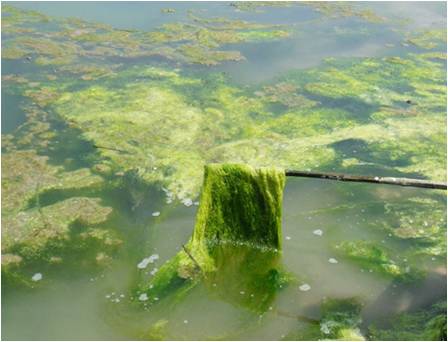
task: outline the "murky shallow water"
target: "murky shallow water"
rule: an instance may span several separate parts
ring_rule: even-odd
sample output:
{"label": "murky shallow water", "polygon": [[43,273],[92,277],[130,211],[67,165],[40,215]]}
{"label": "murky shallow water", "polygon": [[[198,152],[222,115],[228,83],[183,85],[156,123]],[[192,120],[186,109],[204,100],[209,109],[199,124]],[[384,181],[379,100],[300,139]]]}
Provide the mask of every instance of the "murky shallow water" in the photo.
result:
{"label": "murky shallow water", "polygon": [[[189,239],[193,230],[197,205],[186,206],[177,201],[167,205],[165,195],[158,183],[150,186],[132,182],[98,189],[87,188],[49,191],[37,196],[38,208],[45,208],[74,196],[101,198],[101,204],[114,209],[108,219],[98,226],[118,233],[123,243],[106,268],[87,270],[73,266],[82,263],[82,255],[74,254],[71,265],[48,266],[47,262],[30,262],[23,272],[30,278],[36,272],[43,272],[43,280],[26,289],[2,284],[2,338],[40,340],[100,340],[147,339],[145,332],[156,322],[165,321],[163,331],[166,339],[232,339],[265,340],[291,339],[297,331],[306,330],[309,325],[298,317],[320,320],[322,299],[356,297],[363,303],[361,331],[367,337],[370,324],[384,325],[395,314],[417,312],[446,299],[446,233],[432,236],[443,251],[419,254],[426,244],[417,239],[402,239],[389,228],[381,228],[385,221],[395,228],[399,223],[391,217],[387,205],[392,205],[392,212],[401,213],[397,205],[416,198],[425,198],[446,213],[445,193],[376,185],[340,184],[332,182],[289,178],[285,189],[283,211],[283,264],[298,280],[278,293],[270,310],[260,316],[224,300],[200,284],[180,303],[173,307],[153,306],[145,310],[135,307],[130,290],[134,286],[138,262],[154,253],[160,256],[153,266],[158,267],[174,256]],[[169,3],[176,12],[172,15],[160,13],[165,3],[112,3],[105,12],[103,3],[43,3],[18,3],[17,7],[34,9],[53,16],[79,16],[86,20],[106,23],[121,29],[152,30],[164,23],[184,21],[188,9],[203,11],[208,17],[221,16],[255,21],[264,24],[286,24],[298,28],[294,35],[283,40],[226,46],[222,49],[238,49],[247,59],[239,62],[228,61],[216,66],[187,65],[175,61],[168,65],[169,71],[175,65],[188,75],[200,78],[211,72],[225,72],[229,77],[227,85],[258,89],[291,70],[306,70],[321,65],[324,58],[401,56],[405,59],[408,53],[424,52],[420,48],[403,45],[403,25],[392,21],[381,24],[365,22],[354,16],[344,16],[330,20],[322,20],[322,15],[307,7],[287,8],[267,8],[261,13],[236,11],[225,3]],[[311,165],[317,169],[380,175],[426,177],[423,171],[404,171],[398,167],[407,166],[414,157],[411,153],[404,162],[394,155],[381,153],[345,131],[331,147],[337,158]],[[97,141],[94,133],[83,134],[62,121],[76,120],[59,103],[50,108],[42,106],[52,117],[52,129],[56,136],[49,145],[37,146],[16,143],[18,150],[36,148],[39,155],[48,155],[50,165],[63,165],[66,171],[92,166],[100,156],[85,137]],[[405,282],[347,258],[336,246],[345,241],[366,241],[391,251],[394,262],[405,268],[408,264],[426,273],[419,281]],[[446,23],[444,4],[411,3],[400,6],[393,4],[371,5],[375,10],[412,21],[413,29],[443,27]],[[27,120],[25,112],[17,109],[18,103],[29,104],[19,89],[7,94],[7,84],[2,86],[2,134],[22,136],[19,126]],[[379,111],[376,105],[349,96],[337,99],[317,93],[308,98],[319,98],[324,106],[353,110],[358,124],[367,120],[359,110]],[[13,74],[41,80],[48,70],[56,66],[37,66],[24,58],[2,61],[2,76]],[[165,66],[159,59],[119,57],[115,56],[104,61],[128,61],[117,69],[124,74],[132,64]],[[77,76],[62,85],[75,94],[89,86]],[[180,92],[189,104],[207,106],[207,97],[202,105],[193,90],[181,88]],[[126,88],[127,84],[100,78],[90,82],[98,87],[105,84],[115,89]],[[413,208],[414,221],[420,220],[419,213],[431,216],[432,212],[417,203]],[[305,137],[304,144],[328,144],[324,133],[324,140]],[[263,160],[263,150],[252,163],[264,165],[273,159]],[[435,139],[432,153],[447,153]],[[107,178],[110,184],[123,177],[117,172]],[[366,163],[354,166],[345,166],[355,158]],[[217,161],[246,161],[245,156],[221,160]],[[94,117],[97,103],[88,108]],[[308,284],[310,290],[300,291],[302,284]],[[437,222],[441,230],[445,229],[446,222]],[[17,247],[12,246],[6,253],[15,253]],[[390,136],[397,134],[390,123]],[[415,122],[403,128],[419,127]],[[446,115],[434,110],[432,116]],[[123,106],[123,111],[139,111]],[[443,168],[443,163],[428,166]],[[282,106],[275,113],[282,116]],[[164,121],[156,123],[163,129]],[[31,129],[37,124],[31,120]],[[102,121],[93,125],[108,124]],[[426,15],[420,15],[423,7]]]}

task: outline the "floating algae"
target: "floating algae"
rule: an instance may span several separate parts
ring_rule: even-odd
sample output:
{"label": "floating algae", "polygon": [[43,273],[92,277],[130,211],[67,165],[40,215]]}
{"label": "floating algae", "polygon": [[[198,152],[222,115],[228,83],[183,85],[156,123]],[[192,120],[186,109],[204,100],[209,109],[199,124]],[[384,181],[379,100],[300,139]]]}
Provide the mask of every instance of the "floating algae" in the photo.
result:
{"label": "floating algae", "polygon": [[[175,249],[184,265],[176,266],[179,280],[164,292],[166,296],[143,292],[133,296],[140,313],[152,321],[142,323],[132,317],[120,317],[120,324],[108,324],[119,334],[117,327],[126,325],[126,337],[157,339],[175,337],[190,338],[216,335],[212,322],[216,318],[223,330],[228,322],[212,316],[233,307],[230,315],[241,324],[241,312],[251,317],[273,306],[260,320],[273,326],[242,323],[244,329],[227,328],[233,339],[280,338],[279,319],[270,316],[282,309],[302,311],[310,302],[339,292],[374,293],[383,283],[406,279],[412,281],[419,270],[430,273],[433,267],[445,267],[446,241],[445,199],[426,189],[424,194],[411,189],[353,184],[329,184],[340,205],[333,203],[314,211],[304,212],[301,204],[297,211],[299,221],[286,224],[303,228],[288,232],[288,253],[297,251],[292,267],[308,257],[306,236],[298,238],[303,230],[316,243],[328,247],[312,251],[316,260],[345,232],[351,231],[345,240],[366,239],[372,243],[353,252],[353,257],[333,252],[321,258],[329,270],[318,274],[331,282],[328,292],[306,268],[296,270],[312,286],[286,290],[273,301],[269,301],[289,280],[279,268],[279,254],[273,250],[232,243],[210,243],[210,257],[216,269],[205,278],[201,269],[206,267],[189,243],[183,251],[180,241],[187,241],[185,220],[172,221],[180,211],[191,218],[202,181],[202,166],[208,163],[244,163],[256,168],[266,166],[431,179],[441,181],[446,177],[446,57],[443,31],[430,33],[407,48],[398,46],[399,42],[418,37],[419,31],[396,31],[391,24],[373,25],[362,4],[315,4],[277,2],[273,6],[291,6],[295,8],[273,10],[268,16],[248,13],[234,15],[251,21],[212,16],[215,10],[192,12],[182,21],[183,10],[162,16],[176,21],[151,31],[117,29],[110,26],[67,18],[52,18],[2,4],[3,56],[6,60],[2,92],[24,98],[25,123],[1,138],[4,153],[3,202],[4,239],[2,260],[4,281],[27,286],[44,287],[56,285],[60,274],[65,272],[71,280],[81,278],[70,263],[111,265],[117,275],[117,264],[128,263],[128,269],[144,277],[143,284],[162,275],[152,267],[138,268],[139,262],[156,252],[164,259],[169,248]],[[331,58],[312,68],[293,70],[265,84],[246,86],[236,84],[220,70],[232,71],[246,55],[247,61],[238,65],[244,71],[259,61],[269,75],[280,56],[280,49],[273,61],[265,57],[263,47],[281,46],[287,36],[294,40],[314,30],[325,40],[337,42],[330,55],[354,55],[336,45],[348,41],[358,44],[362,55],[382,55],[384,40],[394,40],[395,48],[387,50],[387,57]],[[165,303],[151,309],[151,302],[180,298],[199,281],[201,285],[165,317],[159,317]],[[308,202],[327,189],[324,181],[309,189],[313,181],[296,180],[311,193],[303,197],[296,191],[294,197]],[[199,311],[191,304],[206,289],[210,293],[201,303],[214,308],[197,326]],[[359,338],[356,325],[351,325],[336,338]],[[300,41],[300,61],[304,50],[313,50],[319,39]],[[168,206],[163,206],[148,187],[165,191]],[[113,254],[119,243],[115,230],[123,231],[125,253]],[[117,305],[106,310],[126,311],[127,297]],[[316,324],[314,339],[329,339]],[[278,26],[271,23],[277,13],[287,13]],[[379,33],[385,33],[374,53],[371,49]],[[380,258],[361,261],[377,248]],[[261,6],[270,11],[268,3],[242,3],[238,5]],[[38,271],[45,277],[36,283],[30,278]],[[419,281],[401,285],[427,289]],[[290,22],[297,13],[301,20],[285,27],[284,19]],[[303,6],[322,7],[314,14]],[[336,265],[328,265],[329,256],[340,262]],[[35,240],[23,233],[32,228]],[[112,256],[120,256],[119,262],[110,263]],[[365,267],[380,261],[383,267]],[[15,115],[10,102],[7,115]],[[32,305],[37,313],[44,305]],[[9,313],[21,306],[12,304]],[[212,67],[229,60],[236,62]],[[344,276],[343,286],[336,281]],[[77,139],[74,145],[67,135]]]}
{"label": "floating algae", "polygon": [[151,299],[183,295],[201,279],[211,291],[226,300],[258,312],[264,312],[272,301],[277,291],[287,284],[288,278],[282,270],[279,261],[281,250],[281,214],[282,196],[285,179],[284,170],[273,168],[254,169],[244,165],[228,164],[210,164],[205,167],[204,181],[196,223],[192,237],[184,249],[162,267],[148,284],[143,284],[140,289]]}
{"label": "floating algae", "polygon": [[342,340],[361,341],[366,340],[361,333],[359,327],[362,322],[361,315],[361,311],[363,307],[363,303],[357,298],[325,298],[321,304],[321,317],[319,321],[311,323],[304,328],[289,333],[283,340]]}
{"label": "floating algae", "polygon": [[422,274],[402,260],[393,260],[392,251],[389,251],[385,248],[375,243],[366,241],[345,241],[336,246],[336,250],[346,257],[356,262],[370,272],[374,271],[396,279],[400,281],[411,282],[416,280],[422,278]]}
{"label": "floating algae", "polygon": [[426,309],[411,313],[403,313],[392,317],[388,317],[389,321],[387,325],[382,327],[373,324],[369,328],[369,340],[392,340],[415,341],[443,341],[447,339],[447,330],[446,301],[442,301],[437,303]]}

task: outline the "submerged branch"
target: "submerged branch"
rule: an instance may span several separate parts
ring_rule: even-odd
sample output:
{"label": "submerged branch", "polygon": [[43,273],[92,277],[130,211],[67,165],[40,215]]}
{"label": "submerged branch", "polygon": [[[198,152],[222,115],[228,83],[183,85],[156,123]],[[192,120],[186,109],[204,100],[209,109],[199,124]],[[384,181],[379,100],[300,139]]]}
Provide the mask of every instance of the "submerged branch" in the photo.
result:
{"label": "submerged branch", "polygon": [[317,178],[341,181],[354,182],[376,183],[383,184],[424,188],[438,189],[447,190],[447,184],[440,182],[434,182],[426,180],[403,178],[388,177],[368,176],[352,175],[337,173],[332,173],[310,172],[304,171],[286,170],[285,172],[286,176],[299,177]]}
{"label": "submerged branch", "polygon": [[320,323],[321,322],[317,319],[312,318],[302,315],[293,314],[291,313],[280,310],[276,310],[275,313],[280,316],[285,317],[296,319],[303,322],[314,324]]}
{"label": "submerged branch", "polygon": [[202,273],[205,273],[202,270],[202,269],[199,264],[195,259],[190,253],[186,247],[184,246],[186,245],[182,245],[183,250],[184,250],[187,255],[193,262]]}

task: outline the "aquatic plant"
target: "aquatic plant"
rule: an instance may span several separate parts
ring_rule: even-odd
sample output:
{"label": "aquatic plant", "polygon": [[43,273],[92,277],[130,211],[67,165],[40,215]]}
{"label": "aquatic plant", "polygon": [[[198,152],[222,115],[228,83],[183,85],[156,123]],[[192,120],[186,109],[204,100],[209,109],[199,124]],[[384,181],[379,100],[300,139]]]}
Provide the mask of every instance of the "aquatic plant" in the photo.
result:
{"label": "aquatic plant", "polygon": [[327,298],[322,301],[321,306],[321,319],[315,323],[310,323],[288,334],[283,340],[337,340],[360,341],[366,340],[361,333],[359,327],[362,322],[361,316],[361,312],[363,305],[359,298]]}
{"label": "aquatic plant", "polygon": [[426,309],[411,313],[405,313],[399,314],[390,318],[389,323],[385,326],[377,326],[373,324],[369,327],[369,339],[374,340],[396,340],[419,341],[441,341],[446,340],[447,336],[446,300],[432,305]]}
{"label": "aquatic plant", "polygon": [[405,262],[398,260],[393,260],[392,253],[377,243],[365,241],[361,240],[362,241],[345,241],[335,246],[337,252],[343,256],[354,261],[370,272],[374,271],[379,273],[396,279],[400,281],[407,281],[411,282],[421,278],[422,276],[421,272]]}
{"label": "aquatic plant", "polygon": [[[2,57],[8,59],[20,59],[25,57],[39,65],[63,66],[67,67],[80,62],[80,59],[102,56],[129,57],[142,57],[161,56],[169,60],[176,60],[180,62],[208,65],[215,65],[225,61],[237,61],[245,58],[237,51],[215,50],[227,44],[244,43],[280,39],[287,37],[291,34],[286,30],[279,30],[277,26],[251,23],[240,20],[233,20],[222,18],[212,18],[206,19],[190,14],[191,23],[176,23],[166,24],[153,32],[145,32],[137,30],[123,30],[115,29],[107,25],[91,23],[85,21],[59,18],[51,22],[61,29],[56,31],[53,26],[48,23],[48,17],[40,17],[34,12],[18,9],[8,5],[2,7],[3,29],[9,33],[2,45],[3,50]],[[26,37],[20,35],[24,29],[33,20],[48,26]],[[169,9],[165,9],[165,13],[174,13]]]}

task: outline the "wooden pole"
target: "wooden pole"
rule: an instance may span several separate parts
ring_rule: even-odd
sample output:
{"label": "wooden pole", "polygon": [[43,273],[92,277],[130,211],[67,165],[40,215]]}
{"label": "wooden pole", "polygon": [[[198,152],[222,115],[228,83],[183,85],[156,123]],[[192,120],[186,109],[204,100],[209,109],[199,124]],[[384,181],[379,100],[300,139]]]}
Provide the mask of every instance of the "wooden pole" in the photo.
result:
{"label": "wooden pole", "polygon": [[369,183],[386,184],[402,186],[436,189],[447,190],[447,184],[440,182],[433,182],[426,180],[415,179],[405,178],[387,177],[369,176],[351,175],[338,173],[329,173],[313,172],[290,170],[285,171],[286,176],[295,177],[299,177],[316,178],[332,180],[351,182],[362,182]]}

